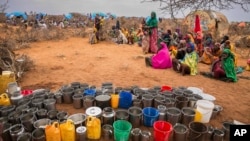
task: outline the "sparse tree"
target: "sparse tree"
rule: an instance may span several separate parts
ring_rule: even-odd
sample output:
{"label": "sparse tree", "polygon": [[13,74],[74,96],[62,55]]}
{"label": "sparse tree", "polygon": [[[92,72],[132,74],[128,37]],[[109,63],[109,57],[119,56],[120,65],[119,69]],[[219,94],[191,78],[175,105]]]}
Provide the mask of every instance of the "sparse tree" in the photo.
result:
{"label": "sparse tree", "polygon": [[188,11],[194,11],[199,9],[210,10],[227,10],[232,9],[236,6],[240,6],[244,11],[249,12],[250,0],[142,0],[142,4],[144,2],[159,2],[160,4],[160,10],[164,12],[169,13],[171,16],[171,18],[175,18],[175,16],[181,12]]}
{"label": "sparse tree", "polygon": [[9,7],[8,4],[9,0],[6,0],[6,1],[2,3],[1,1],[0,6],[0,13],[4,13],[7,9]]}

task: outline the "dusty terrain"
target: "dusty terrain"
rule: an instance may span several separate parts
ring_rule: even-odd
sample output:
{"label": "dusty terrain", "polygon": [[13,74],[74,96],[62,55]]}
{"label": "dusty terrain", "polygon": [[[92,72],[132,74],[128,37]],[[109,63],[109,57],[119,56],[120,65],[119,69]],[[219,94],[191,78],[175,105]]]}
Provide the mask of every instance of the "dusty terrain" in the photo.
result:
{"label": "dusty terrain", "polygon": [[[163,70],[156,70],[145,66],[144,59],[141,48],[136,45],[119,45],[108,42],[102,42],[94,45],[90,45],[87,38],[70,38],[66,40],[52,41],[47,41],[32,43],[29,48],[20,49],[15,52],[18,54],[25,54],[31,57],[34,62],[35,66],[33,69],[25,73],[20,83],[21,89],[31,89],[48,88],[52,91],[55,91],[63,85],[69,84],[76,81],[83,82],[100,87],[102,82],[113,82],[114,86],[118,86],[125,87],[135,85],[142,87],[149,87],[166,85],[170,85],[174,87],[183,86],[190,86],[202,88],[204,92],[212,95],[216,97],[215,103],[223,107],[221,114],[214,119],[210,121],[210,124],[220,129],[222,121],[235,120],[250,124],[250,98],[249,94],[250,90],[249,80],[245,79],[241,79],[236,83],[228,83],[216,80],[210,79],[200,75],[194,76],[182,76],[171,69]],[[85,111],[82,109],[74,109],[72,105],[62,104],[64,105],[57,105],[58,109],[62,109],[66,110],[71,114]],[[209,71],[209,66],[203,64],[199,64],[199,71]],[[239,66],[245,66],[247,60],[239,59]],[[244,72],[239,75],[250,76],[250,72]]]}

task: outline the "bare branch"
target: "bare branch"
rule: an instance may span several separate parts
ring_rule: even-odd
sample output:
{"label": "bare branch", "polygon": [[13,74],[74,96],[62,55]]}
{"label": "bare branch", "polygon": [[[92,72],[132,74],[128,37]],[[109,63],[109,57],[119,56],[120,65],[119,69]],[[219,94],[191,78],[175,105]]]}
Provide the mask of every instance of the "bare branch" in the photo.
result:
{"label": "bare branch", "polygon": [[9,7],[8,4],[9,0],[7,0],[2,4],[0,4],[0,13],[4,13],[8,8]]}
{"label": "bare branch", "polygon": [[227,10],[232,9],[237,6],[240,6],[245,12],[249,12],[250,11],[249,7],[250,3],[250,0],[142,0],[141,3],[148,2],[159,2],[160,4],[160,10],[168,13],[172,16],[170,17],[173,18],[180,12],[185,11],[206,10]]}

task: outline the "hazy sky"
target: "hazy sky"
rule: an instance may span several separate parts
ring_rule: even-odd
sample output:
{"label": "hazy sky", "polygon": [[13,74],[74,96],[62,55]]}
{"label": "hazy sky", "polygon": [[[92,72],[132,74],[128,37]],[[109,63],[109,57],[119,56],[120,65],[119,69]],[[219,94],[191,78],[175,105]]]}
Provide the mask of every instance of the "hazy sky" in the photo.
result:
{"label": "hazy sky", "polygon": [[[141,3],[142,0],[9,0],[9,7],[6,12],[21,11],[31,12],[29,11],[43,12],[49,14],[65,14],[71,12],[87,13],[92,12],[110,12],[115,14],[118,16],[139,16],[137,17],[145,16],[149,16],[152,10],[153,11],[157,12],[157,16],[168,18],[171,17],[167,14],[164,14],[159,10],[160,6],[160,2],[148,3]],[[245,12],[239,8],[234,9],[229,11],[221,11],[227,17],[229,21],[250,21],[250,13]],[[182,14],[177,17],[182,18],[189,13],[185,13],[185,15]],[[1,0],[0,4],[1,3],[7,0]]]}

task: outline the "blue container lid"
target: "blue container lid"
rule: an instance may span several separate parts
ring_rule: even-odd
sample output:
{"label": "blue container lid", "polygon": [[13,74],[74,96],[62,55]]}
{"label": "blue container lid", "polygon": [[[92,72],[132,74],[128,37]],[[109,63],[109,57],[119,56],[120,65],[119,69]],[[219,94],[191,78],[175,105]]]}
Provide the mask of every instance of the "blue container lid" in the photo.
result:
{"label": "blue container lid", "polygon": [[84,95],[95,95],[96,91],[95,89],[85,89],[84,91]]}

